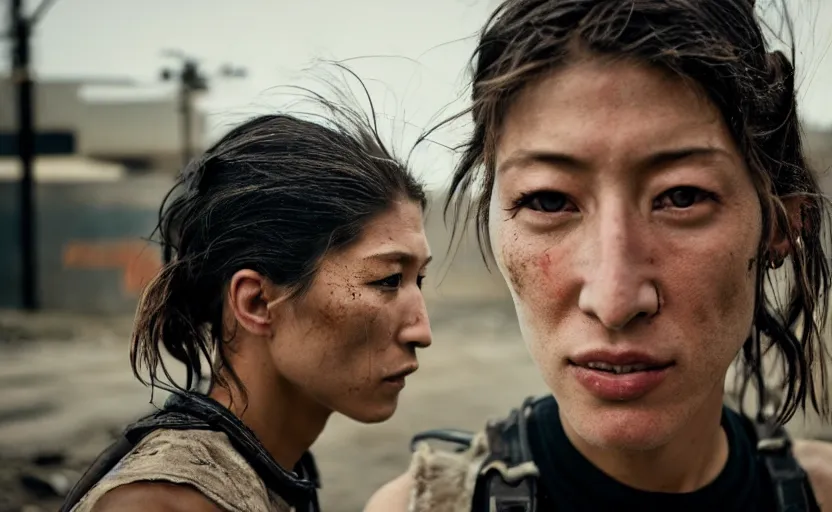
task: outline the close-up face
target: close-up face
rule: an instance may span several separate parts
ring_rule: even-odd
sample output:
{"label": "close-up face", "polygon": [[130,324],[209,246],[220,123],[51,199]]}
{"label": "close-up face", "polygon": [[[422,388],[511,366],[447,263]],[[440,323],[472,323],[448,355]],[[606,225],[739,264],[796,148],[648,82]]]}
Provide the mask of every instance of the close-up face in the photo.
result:
{"label": "close-up face", "polygon": [[501,127],[495,156],[496,176],[490,207],[489,230],[497,263],[510,287],[525,339],[544,379],[559,402],[566,429],[596,447],[646,449],[662,445],[687,426],[711,419],[721,406],[725,373],[749,334],[753,319],[757,257],[762,227],[760,203],[746,165],[716,107],[695,87],[668,73],[627,61],[589,58],[560,69],[525,87],[513,102]]}
{"label": "close-up face", "polygon": [[418,203],[401,200],[366,224],[358,241],[324,258],[309,290],[300,298],[287,302],[280,310],[271,355],[280,374],[323,406],[362,422],[384,421],[393,414],[407,375],[417,369],[416,348],[431,344],[431,332],[421,288],[430,253],[423,226],[422,210]]}

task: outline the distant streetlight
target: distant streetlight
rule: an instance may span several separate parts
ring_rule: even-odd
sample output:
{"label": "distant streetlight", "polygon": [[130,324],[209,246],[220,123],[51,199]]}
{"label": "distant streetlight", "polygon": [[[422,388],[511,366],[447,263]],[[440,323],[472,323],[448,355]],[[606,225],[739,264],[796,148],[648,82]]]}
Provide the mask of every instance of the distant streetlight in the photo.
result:
{"label": "distant streetlight", "polygon": [[[179,108],[181,120],[182,140],[182,169],[188,165],[193,157],[193,137],[192,132],[193,110],[193,97],[195,93],[208,91],[208,77],[203,74],[196,59],[187,56],[179,50],[168,50],[164,52],[165,56],[177,59],[181,62],[181,67],[177,70],[169,68],[164,68],[161,73],[161,80],[166,81],[178,80],[179,88]],[[216,75],[221,77],[240,78],[247,76],[245,69],[228,64],[223,64]],[[171,262],[172,252],[170,245],[165,245],[163,249],[163,259],[165,263]]]}
{"label": "distant streetlight", "polygon": [[[197,60],[178,50],[166,50],[164,56],[175,58],[181,62],[181,66],[178,70],[169,68],[164,68],[161,73],[161,80],[166,81],[178,80],[179,89],[179,107],[181,119],[182,141],[182,167],[186,167],[193,157],[193,136],[192,132],[193,110],[193,97],[195,93],[207,91],[209,79],[202,71]],[[228,64],[223,64],[215,76],[233,78],[241,78],[246,76],[246,69]]]}

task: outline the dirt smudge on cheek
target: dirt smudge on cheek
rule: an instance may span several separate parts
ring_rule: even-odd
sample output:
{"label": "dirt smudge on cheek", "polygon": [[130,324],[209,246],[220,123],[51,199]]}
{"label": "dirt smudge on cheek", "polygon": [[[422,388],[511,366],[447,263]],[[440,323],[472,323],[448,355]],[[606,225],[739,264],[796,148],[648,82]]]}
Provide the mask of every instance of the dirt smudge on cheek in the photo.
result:
{"label": "dirt smudge on cheek", "polygon": [[343,283],[330,282],[326,284],[330,289],[330,293],[328,299],[323,304],[319,304],[317,309],[321,322],[321,326],[330,329],[336,328],[348,319],[349,307],[342,299],[344,294],[348,295],[356,293],[348,287],[345,291]]}
{"label": "dirt smudge on cheek", "polygon": [[504,258],[506,269],[511,286],[517,295],[522,294],[524,286],[524,274],[527,263],[523,261],[504,254]]}
{"label": "dirt smudge on cheek", "polygon": [[516,295],[522,296],[528,292],[529,285],[534,283],[540,277],[539,273],[549,266],[543,257],[537,257],[531,247],[523,243],[518,233],[514,231],[505,235],[501,252],[508,280]]}
{"label": "dirt smudge on cheek", "polygon": [[386,345],[382,346],[379,339],[382,334],[380,328],[384,318],[381,310],[373,304],[369,292],[360,285],[346,281],[335,281],[328,284],[333,287],[334,294],[327,294],[328,301],[319,308],[320,320],[320,332],[325,333],[326,353],[321,360],[327,361],[321,370],[330,373],[329,378],[336,377],[342,384],[345,395],[356,396],[366,392],[367,385],[378,375],[378,365]]}

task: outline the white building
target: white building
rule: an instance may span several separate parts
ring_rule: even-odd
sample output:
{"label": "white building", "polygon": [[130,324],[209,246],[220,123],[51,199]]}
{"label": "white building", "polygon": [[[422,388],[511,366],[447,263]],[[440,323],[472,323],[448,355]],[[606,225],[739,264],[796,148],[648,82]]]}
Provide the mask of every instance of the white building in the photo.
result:
{"label": "white building", "polygon": [[[125,170],[174,172],[180,168],[182,159],[182,133],[178,98],[172,88],[157,97],[142,99],[141,91],[126,80],[53,80],[43,79],[35,84],[35,127],[38,134],[36,145],[39,156],[36,173],[47,172],[51,162],[61,162],[60,167],[96,168],[96,160],[110,163],[105,167],[112,170],[114,164]],[[17,116],[16,111],[16,92],[8,77],[0,77],[0,169],[13,167],[16,153]],[[197,151],[203,147],[205,116],[196,110],[193,117],[193,146]],[[117,97],[105,99],[84,94],[85,89],[103,87],[117,91]]]}

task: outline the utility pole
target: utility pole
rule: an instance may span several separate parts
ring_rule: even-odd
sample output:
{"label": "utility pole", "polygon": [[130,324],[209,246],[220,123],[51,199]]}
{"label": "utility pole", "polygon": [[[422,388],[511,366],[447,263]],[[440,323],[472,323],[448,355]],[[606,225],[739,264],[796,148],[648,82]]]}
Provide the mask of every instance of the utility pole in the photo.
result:
{"label": "utility pole", "polygon": [[162,70],[162,79],[168,81],[178,77],[178,96],[181,128],[182,150],[182,169],[189,163],[193,156],[193,99],[194,93],[207,90],[207,79],[201,72],[196,61],[192,58],[182,57],[182,67],[178,74],[173,70],[167,69]]}
{"label": "utility pole", "polygon": [[[178,92],[182,143],[182,168],[186,167],[194,155],[193,144],[193,99],[196,93],[208,91],[208,78],[202,71],[197,60],[191,57],[185,56],[182,52],[175,50],[169,50],[164,53],[181,61],[181,68],[178,72],[168,68],[162,69],[161,78],[166,81],[177,80],[179,88]],[[240,77],[245,76],[245,71],[240,68],[234,68],[229,65],[221,67],[219,75],[229,77]]]}
{"label": "utility pole", "polygon": [[[181,67],[178,71],[170,68],[164,68],[161,73],[161,80],[166,81],[178,80],[178,97],[182,144],[182,170],[189,164],[194,155],[193,144],[193,100],[196,93],[208,90],[208,78],[201,70],[198,62],[195,58],[187,56],[179,50],[166,50],[163,55],[178,59],[181,63]],[[235,78],[244,77],[246,73],[244,69],[227,64],[220,68],[218,75],[224,77],[230,77]],[[166,264],[170,262],[172,257],[172,248],[166,244],[163,249],[163,260]]]}
{"label": "utility pole", "polygon": [[11,79],[16,88],[16,95],[18,130],[17,138],[19,158],[22,172],[19,191],[20,209],[20,218],[21,278],[22,305],[24,309],[35,310],[38,306],[37,294],[35,212],[33,164],[35,150],[34,111],[33,84],[30,69],[30,39],[34,18],[28,20],[23,13],[23,0],[10,0],[10,12],[11,34],[13,39],[12,50],[12,67]]}

